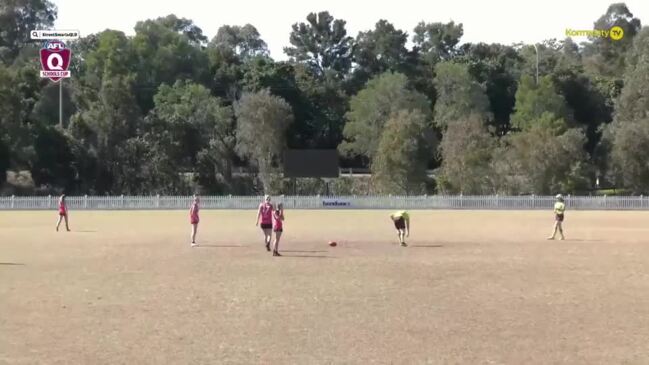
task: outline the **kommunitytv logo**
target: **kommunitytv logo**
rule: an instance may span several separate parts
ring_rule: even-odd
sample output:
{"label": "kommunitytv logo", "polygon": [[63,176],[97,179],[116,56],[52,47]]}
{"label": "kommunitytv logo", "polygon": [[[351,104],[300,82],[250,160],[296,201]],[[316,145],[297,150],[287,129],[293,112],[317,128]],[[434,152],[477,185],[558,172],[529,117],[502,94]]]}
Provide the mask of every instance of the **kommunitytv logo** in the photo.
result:
{"label": "kommunitytv logo", "polygon": [[69,69],[71,58],[71,50],[64,45],[66,44],[59,40],[53,40],[45,43],[43,47],[40,51],[41,70],[40,75],[43,78],[49,78],[52,82],[57,82],[63,78],[70,78],[70,73]]}

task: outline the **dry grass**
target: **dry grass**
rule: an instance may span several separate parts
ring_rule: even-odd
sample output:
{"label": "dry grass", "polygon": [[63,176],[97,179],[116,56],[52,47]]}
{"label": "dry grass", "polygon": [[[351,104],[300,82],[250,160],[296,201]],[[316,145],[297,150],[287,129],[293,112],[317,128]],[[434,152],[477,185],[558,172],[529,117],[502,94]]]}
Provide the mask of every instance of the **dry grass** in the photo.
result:
{"label": "dry grass", "polygon": [[[0,212],[0,364],[403,364],[500,364],[648,364],[649,356],[649,212],[568,212],[566,224],[568,241],[545,242],[553,220],[550,212],[412,211],[411,248],[399,248],[385,211],[287,211],[284,258],[273,258],[263,249],[261,234],[254,226],[254,211],[204,211],[198,237],[203,246],[192,250],[188,244],[189,227],[185,211],[123,212],[71,212],[71,233],[54,232],[54,212]],[[336,249],[325,245],[330,238],[340,242]]]}

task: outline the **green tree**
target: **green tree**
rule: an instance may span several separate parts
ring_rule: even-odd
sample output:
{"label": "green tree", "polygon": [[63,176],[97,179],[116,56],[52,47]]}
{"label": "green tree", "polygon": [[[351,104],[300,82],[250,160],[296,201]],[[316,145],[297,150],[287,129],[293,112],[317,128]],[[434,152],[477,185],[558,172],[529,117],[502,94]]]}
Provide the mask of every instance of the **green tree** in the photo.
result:
{"label": "green tree", "polygon": [[89,175],[79,176],[89,184],[89,189],[100,194],[107,193],[121,193],[115,184],[120,178],[119,173],[122,154],[120,152],[120,145],[126,140],[134,136],[141,121],[141,115],[134,96],[132,86],[132,80],[122,76],[117,76],[109,79],[104,79],[96,101],[92,102],[89,108],[78,112],[71,118],[70,131],[73,137],[79,142],[72,150],[80,164],[84,166],[81,170]]}
{"label": "green tree", "polygon": [[592,38],[592,43],[586,46],[584,51],[586,55],[585,64],[588,70],[597,75],[616,77],[621,77],[625,68],[626,53],[631,48],[634,38],[641,28],[641,23],[639,19],[633,17],[633,15],[624,3],[614,3],[609,6],[605,14],[600,17],[594,24],[594,29],[603,30],[610,30],[614,25],[622,28],[624,32],[623,38],[619,40],[614,40],[609,37],[605,38],[600,37]]}
{"label": "green tree", "polygon": [[440,61],[448,60],[456,54],[457,47],[463,34],[463,25],[452,22],[446,24],[440,23],[429,23],[421,22],[414,28],[413,42],[421,54],[428,63],[433,65]]}
{"label": "green tree", "polygon": [[86,79],[86,60],[89,53],[95,50],[99,47],[99,38],[102,33],[95,33],[93,34],[86,35],[76,40],[66,43],[73,50],[69,70],[70,68],[72,74],[75,75],[73,79]]}
{"label": "green tree", "polygon": [[546,121],[548,118],[539,119],[546,113],[551,113],[550,119],[558,118],[570,124],[573,119],[572,112],[567,105],[562,95],[557,93],[551,77],[549,76],[540,77],[537,85],[533,78],[523,74],[516,94],[515,112],[511,118],[512,126],[520,130],[530,129],[535,121]]}
{"label": "green tree", "polygon": [[84,64],[84,73],[83,82],[91,88],[100,88],[104,78],[109,79],[116,76],[126,76],[136,71],[137,57],[131,41],[122,31],[105,30],[87,41],[92,43],[85,46],[89,47],[83,51],[82,55],[83,59],[78,61]]}
{"label": "green tree", "polygon": [[386,71],[401,72],[405,72],[409,52],[406,47],[407,39],[407,33],[395,28],[392,24],[385,20],[379,20],[376,24],[374,29],[364,32],[360,32],[356,38],[355,46],[353,50],[354,76],[352,90],[357,91],[362,88],[367,81],[371,78]]}
{"label": "green tree", "polygon": [[457,55],[458,49],[458,45],[463,34],[463,26],[453,22],[445,23],[427,23],[421,22],[415,27],[412,39],[414,45],[412,51],[408,53],[407,62],[406,73],[409,77],[415,89],[427,96],[434,104],[437,97],[437,93],[433,84],[435,77],[434,69],[437,63],[444,60],[448,60]]}
{"label": "green tree", "polygon": [[0,188],[2,188],[6,181],[6,172],[10,169],[11,159],[10,151],[8,147],[4,141],[0,138]]}
{"label": "green tree", "polygon": [[647,176],[649,176],[649,165],[646,160],[647,149],[649,137],[649,92],[646,87],[649,83],[649,60],[647,56],[649,52],[649,28],[645,27],[634,40],[633,48],[630,53],[630,61],[624,75],[624,87],[616,105],[614,122],[606,128],[602,149],[609,153],[610,172],[615,181],[638,192],[647,193],[649,186]]}
{"label": "green tree", "polygon": [[344,90],[342,81],[331,72],[323,76],[318,76],[305,64],[295,64],[295,76],[297,85],[306,102],[306,120],[298,125],[308,134],[308,145],[318,148],[332,149],[339,145],[343,138],[344,116],[348,108],[349,99]]}
{"label": "green tree", "polygon": [[30,35],[30,31],[36,29],[46,29],[52,26],[57,16],[57,11],[56,6],[49,1],[45,0],[3,0],[0,4],[0,61],[10,65],[19,54],[21,50],[31,43]]}
{"label": "green tree", "polygon": [[301,67],[287,62],[276,62],[266,56],[260,56],[247,59],[242,66],[243,75],[241,82],[243,91],[250,92],[257,92],[268,88],[272,94],[281,97],[293,108],[294,120],[287,133],[287,143],[290,148],[302,148],[322,146],[329,137],[323,130],[326,126],[316,122],[324,120],[318,118],[322,110],[317,110],[298,84],[295,67]]}
{"label": "green tree", "polygon": [[165,194],[169,195],[176,194],[190,194],[190,188],[179,172],[178,164],[165,153],[163,142],[141,137],[132,137],[122,142],[118,149],[118,154],[120,163],[115,166],[114,175],[113,191],[123,194],[136,195]]}
{"label": "green tree", "polygon": [[435,81],[435,85],[438,95],[439,95],[435,105],[434,118],[435,123],[438,127],[445,128],[456,121],[465,118],[470,115],[475,114],[487,120],[492,118],[489,101],[486,95],[484,87],[476,81],[470,74],[467,66],[450,62],[441,62],[435,67],[436,76]]}
{"label": "green tree", "polygon": [[571,70],[557,70],[552,76],[554,83],[557,87],[561,95],[564,96],[567,107],[573,111],[574,121],[577,125],[585,128],[588,141],[586,145],[586,151],[593,153],[597,144],[600,139],[600,131],[601,127],[611,122],[613,111],[612,105],[607,96],[602,93],[595,80],[592,80],[587,74]]}
{"label": "green tree", "polygon": [[538,70],[539,78],[550,75],[555,71],[560,63],[565,64],[568,59],[564,55],[562,51],[563,47],[563,43],[554,39],[549,39],[536,44],[536,50],[533,44],[529,45],[521,44],[517,45],[519,55],[522,60],[521,71],[521,75],[532,76],[534,81],[537,70],[537,49],[538,51]]}
{"label": "green tree", "polygon": [[75,159],[70,148],[68,138],[56,128],[52,127],[43,127],[38,130],[34,139],[35,157],[31,162],[30,171],[36,187],[52,187],[70,191],[75,187],[76,172],[71,162]]}
{"label": "green tree", "polygon": [[[154,98],[155,107],[147,118],[147,130],[144,140],[150,144],[161,142],[157,147],[157,151],[165,156],[181,171],[196,171],[198,180],[208,191],[225,192],[232,188],[232,168],[235,157],[235,132],[232,108],[223,104],[222,100],[211,95],[210,91],[203,86],[189,82],[178,81],[172,86],[162,85]],[[160,157],[161,162],[166,161]]]}
{"label": "green tree", "polygon": [[622,123],[616,123],[612,147],[610,152],[611,170],[615,182],[626,188],[630,189],[636,194],[646,194],[649,190],[649,163],[647,157],[649,142],[649,117],[642,120],[629,121]]}
{"label": "green tree", "polygon": [[11,166],[20,169],[29,167],[29,161],[34,157],[33,136],[34,123],[31,119],[34,106],[39,95],[39,85],[38,72],[35,65],[28,65],[8,68],[0,64],[0,132],[0,137],[11,152]]}
{"label": "green tree", "polygon": [[243,26],[236,26],[224,25],[219,28],[215,37],[210,42],[210,47],[217,48],[222,48],[230,51],[243,59],[256,56],[268,56],[269,52],[266,44],[255,27],[249,23]]}
{"label": "green tree", "polygon": [[349,156],[363,156],[371,162],[376,153],[377,143],[381,138],[384,126],[392,115],[401,110],[411,111],[415,110],[420,112],[429,121],[431,117],[430,101],[423,95],[409,88],[407,77],[401,74],[388,72],[374,78],[368,82],[366,87],[351,99],[349,112],[347,114],[347,123],[344,130],[345,141],[338,147],[342,153]]}
{"label": "green tree", "polygon": [[71,93],[74,91],[70,83],[64,83],[62,86],[57,83],[49,83],[40,90],[40,94],[33,108],[30,119],[40,126],[53,126],[59,124],[59,92],[62,91],[61,101],[62,101],[63,126],[67,126],[71,116],[75,114],[77,110],[77,105],[73,102]]}
{"label": "green tree", "polygon": [[428,117],[419,110],[413,109],[411,110],[400,110],[391,114],[386,123],[377,147],[376,155],[371,164],[372,178],[375,191],[379,193],[405,195],[425,193],[426,169],[428,160],[432,152],[432,148],[427,137],[429,126]]}
{"label": "green tree", "polygon": [[486,194],[493,193],[491,161],[496,142],[487,129],[482,114],[472,114],[462,118],[454,120],[445,131],[439,149],[442,164],[438,172],[437,181],[439,190],[444,193],[479,194]]}
{"label": "green tree", "polygon": [[461,47],[458,55],[454,58],[455,62],[467,65],[469,72],[478,83],[485,85],[485,90],[493,115],[493,119],[489,124],[495,128],[497,135],[502,136],[510,130],[510,115],[512,114],[515,102],[515,93],[520,77],[523,60],[514,47],[495,44],[478,43],[478,44],[467,43]]}
{"label": "green tree", "polygon": [[242,89],[241,80],[243,76],[242,60],[233,50],[226,47],[218,47],[211,41],[206,51],[208,55],[208,67],[210,78],[209,83],[212,93],[216,96],[224,99],[231,103],[239,99]]}
{"label": "green tree", "polygon": [[133,47],[139,61],[136,81],[138,90],[137,95],[139,108],[145,113],[153,108],[153,97],[161,83],[172,84],[177,80],[187,79],[198,83],[207,84],[208,57],[202,48],[206,40],[200,29],[189,20],[170,15],[165,17],[138,22],[135,27],[135,35],[132,40]]}
{"label": "green tree", "polygon": [[316,75],[322,76],[329,71],[340,79],[347,74],[351,66],[352,58],[352,49],[353,39],[347,35],[345,27],[346,21],[339,19],[335,19],[327,11],[316,13],[311,13],[306,17],[307,23],[293,23],[290,39],[291,46],[283,49],[293,62],[306,63]]}
{"label": "green tree", "polygon": [[[586,138],[583,132],[577,129],[555,129],[546,127],[547,124],[558,124],[562,120],[556,120],[551,123],[539,120],[531,123],[532,127],[522,132],[512,134],[503,139],[504,152],[498,155],[499,160],[493,162],[496,167],[494,172],[501,180],[498,191],[509,194],[526,193],[544,194],[565,193],[576,193],[586,191],[591,187],[592,171],[587,155],[583,148]],[[539,119],[548,118],[552,115],[548,113]]]}
{"label": "green tree", "polygon": [[647,58],[649,54],[649,27],[645,27],[637,37],[630,52],[630,59],[629,66],[624,75],[624,87],[619,98],[615,113],[616,120],[623,121],[632,121],[646,118],[649,114],[649,93],[646,86],[649,85],[649,61]]}
{"label": "green tree", "polygon": [[281,98],[271,94],[269,90],[264,90],[254,93],[244,93],[241,98],[235,105],[235,113],[237,120],[236,136],[237,140],[237,151],[259,169],[259,177],[262,183],[264,191],[272,193],[272,174],[280,164],[281,154],[286,146],[286,130],[294,119],[290,105]]}

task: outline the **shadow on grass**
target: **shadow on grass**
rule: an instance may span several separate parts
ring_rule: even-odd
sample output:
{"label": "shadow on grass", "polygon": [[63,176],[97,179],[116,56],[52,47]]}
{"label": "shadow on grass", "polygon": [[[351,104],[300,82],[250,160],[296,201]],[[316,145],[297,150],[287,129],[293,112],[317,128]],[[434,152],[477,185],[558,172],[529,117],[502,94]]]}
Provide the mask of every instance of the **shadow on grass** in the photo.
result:
{"label": "shadow on grass", "polygon": [[422,248],[436,248],[445,247],[442,245],[409,245],[409,247]]}
{"label": "shadow on grass", "polygon": [[298,253],[323,253],[328,251],[320,250],[283,250],[280,252]]}
{"label": "shadow on grass", "polygon": [[283,258],[284,257],[304,258],[335,258],[330,256],[312,255],[296,255],[286,254],[282,251],[279,251]]}
{"label": "shadow on grass", "polygon": [[[566,239],[562,241],[567,242],[605,242],[605,240],[597,239],[574,239],[566,238]],[[562,240],[556,239],[554,240],[556,241],[560,241]]]}

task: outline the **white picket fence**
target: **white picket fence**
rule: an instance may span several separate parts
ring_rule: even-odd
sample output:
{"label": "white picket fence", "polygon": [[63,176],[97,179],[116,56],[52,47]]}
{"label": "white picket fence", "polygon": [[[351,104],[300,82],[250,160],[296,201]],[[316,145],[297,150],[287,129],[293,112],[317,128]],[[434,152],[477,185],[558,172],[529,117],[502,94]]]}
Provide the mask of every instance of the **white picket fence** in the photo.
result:
{"label": "white picket fence", "polygon": [[[275,196],[272,201],[283,203],[286,209],[454,209],[515,210],[551,209],[555,200],[553,196],[451,196],[435,195],[432,196]],[[71,196],[66,199],[69,208],[75,210],[130,210],[187,209],[191,202],[191,196]],[[642,196],[614,197],[569,196],[564,199],[568,209],[579,210],[649,210],[649,199]],[[8,196],[0,198],[0,210],[42,210],[57,209],[58,196],[32,196],[28,197]],[[201,196],[201,207],[205,209],[256,209],[263,198],[259,196]]]}

